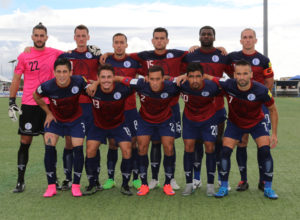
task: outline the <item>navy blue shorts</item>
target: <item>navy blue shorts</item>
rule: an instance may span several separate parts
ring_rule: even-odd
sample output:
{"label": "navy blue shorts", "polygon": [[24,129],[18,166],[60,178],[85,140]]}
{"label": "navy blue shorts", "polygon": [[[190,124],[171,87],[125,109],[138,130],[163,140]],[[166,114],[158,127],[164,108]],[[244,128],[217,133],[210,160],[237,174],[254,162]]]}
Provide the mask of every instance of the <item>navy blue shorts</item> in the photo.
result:
{"label": "navy blue shorts", "polygon": [[133,137],[137,136],[136,135],[137,130],[137,126],[138,122],[137,123],[138,113],[136,108],[134,109],[128,110],[124,112],[125,118],[125,122],[128,126],[130,130],[132,138]]}
{"label": "navy blue shorts", "polygon": [[268,127],[267,122],[265,119],[265,118],[253,127],[248,129],[244,129],[237,126],[231,122],[232,121],[227,120],[227,124],[226,129],[224,135],[224,137],[228,137],[233,139],[241,141],[242,139],[243,134],[248,133],[250,133],[253,139],[255,139],[262,136],[269,136],[269,131]]}
{"label": "navy blue shorts", "polygon": [[267,123],[268,125],[268,129],[271,130],[271,123],[269,111],[267,107],[263,104],[262,107],[263,112]]}
{"label": "navy blue shorts", "polygon": [[89,130],[92,126],[94,124],[94,120],[92,110],[92,103],[80,103],[80,105],[82,109],[83,112],[82,119],[84,123],[86,128],[85,131],[85,132],[86,137]]}
{"label": "navy blue shorts", "polygon": [[56,134],[63,137],[65,136],[69,136],[79,138],[84,138],[85,134],[85,125],[82,119],[82,117],[81,117],[71,122],[62,122],[56,121],[58,122],[52,121],[50,124],[48,128],[47,129],[47,125],[44,129],[45,133],[48,132]]}
{"label": "navy blue shorts", "polygon": [[111,129],[104,129],[100,128],[93,124],[92,125],[92,126],[87,134],[87,140],[94,140],[99,141],[103,144],[107,144],[106,139],[107,138],[112,138],[116,141],[117,145],[119,142],[131,142],[131,135],[130,130],[126,123],[122,123],[122,124],[115,128]]}
{"label": "navy blue shorts", "polygon": [[208,119],[208,120],[201,122],[195,122],[190,120],[186,118],[185,114],[183,112],[183,139],[193,139],[197,140],[200,139],[204,141],[215,142],[217,135],[218,131],[218,127],[216,121],[215,115]]}
{"label": "navy blue shorts", "polygon": [[[173,117],[161,123],[150,123],[144,120],[139,116],[138,118],[137,135],[138,136],[145,136],[143,135],[152,136],[157,133],[158,137],[165,136],[169,136],[174,137],[175,135],[175,122],[173,118]],[[161,140],[161,138],[158,139]]]}
{"label": "navy blue shorts", "polygon": [[226,121],[227,117],[227,113],[225,108],[221,108],[223,109],[218,110],[215,115],[216,119],[216,122],[218,125]]}

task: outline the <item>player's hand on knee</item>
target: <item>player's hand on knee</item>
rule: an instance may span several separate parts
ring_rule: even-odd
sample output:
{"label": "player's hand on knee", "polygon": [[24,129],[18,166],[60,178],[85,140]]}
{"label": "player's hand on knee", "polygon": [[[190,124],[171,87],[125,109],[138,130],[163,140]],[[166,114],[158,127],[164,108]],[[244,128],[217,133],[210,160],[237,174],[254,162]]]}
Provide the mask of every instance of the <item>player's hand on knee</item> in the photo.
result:
{"label": "player's hand on knee", "polygon": [[53,121],[57,122],[55,117],[54,116],[50,111],[49,114],[48,112],[45,120],[44,127],[50,128],[49,127],[50,125],[52,121]]}
{"label": "player's hand on knee", "polygon": [[270,142],[270,147],[271,149],[275,148],[278,142],[277,136],[273,134],[272,135],[270,138],[271,139]]}
{"label": "player's hand on knee", "polygon": [[15,102],[15,98],[10,98],[9,100],[9,104],[8,115],[11,119],[13,121],[17,121],[18,117],[17,119],[17,112],[20,116],[22,114],[22,110],[17,106]]}

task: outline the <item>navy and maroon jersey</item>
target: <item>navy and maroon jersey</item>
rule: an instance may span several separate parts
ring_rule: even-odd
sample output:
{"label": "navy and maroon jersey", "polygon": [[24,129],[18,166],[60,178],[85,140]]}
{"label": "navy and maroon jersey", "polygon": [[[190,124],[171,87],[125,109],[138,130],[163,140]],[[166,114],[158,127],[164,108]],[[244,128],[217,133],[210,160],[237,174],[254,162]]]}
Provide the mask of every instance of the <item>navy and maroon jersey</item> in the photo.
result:
{"label": "navy and maroon jersey", "polygon": [[68,86],[63,88],[58,86],[55,78],[52,79],[43,83],[37,88],[36,93],[41,97],[48,97],[50,101],[50,105],[49,107],[52,113],[57,120],[61,122],[71,122],[78,118],[82,115],[82,110],[79,104],[79,98],[82,93],[85,89],[87,85],[87,82],[85,78],[81,76],[71,76],[71,81]]}
{"label": "navy and maroon jersey", "polygon": [[112,129],[117,127],[126,120],[125,119],[124,115],[126,98],[133,93],[132,89],[120,83],[115,83],[113,91],[109,93],[106,93],[101,90],[100,86],[98,86],[97,90],[92,100],[93,107],[92,110],[95,125],[100,128],[105,129]]}
{"label": "navy and maroon jersey", "polygon": [[254,80],[261,83],[261,84],[265,85],[265,79],[274,77],[274,75],[271,64],[270,60],[267,57],[256,51],[254,54],[248,55],[244,54],[241,50],[237,52],[233,52],[229,54],[228,55],[231,63],[235,64],[239,60],[243,59],[249,62],[251,65],[253,73],[253,80]]}
{"label": "navy and maroon jersey", "polygon": [[203,86],[201,89],[195,90],[191,88],[189,82],[187,81],[180,86],[181,92],[181,96],[183,100],[185,103],[184,113],[187,119],[192,120],[190,121],[200,122],[205,121],[212,117],[216,112],[214,101],[214,97],[218,95],[220,92],[220,90],[217,85],[213,82],[209,80],[204,80],[203,82]]}
{"label": "navy and maroon jersey", "polygon": [[[128,56],[127,56],[123,59],[119,59],[115,58],[112,54],[112,56],[108,56],[105,62],[113,66],[115,71],[115,75],[117,76],[121,76],[135,78],[137,74],[141,74],[142,70],[141,65],[137,61],[132,58]],[[127,110],[131,110],[136,108],[136,94],[134,93],[128,97],[125,103],[125,111]]]}
{"label": "navy and maroon jersey", "polygon": [[142,119],[150,123],[161,123],[171,118],[172,114],[172,110],[170,104],[174,96],[178,96],[179,90],[175,83],[167,80],[164,81],[162,90],[158,92],[153,92],[150,87],[149,83],[145,82],[144,79],[137,79],[125,78],[122,83],[131,87],[137,91],[140,99],[141,105],[139,112]]}
{"label": "navy and maroon jersey", "polygon": [[[215,48],[210,51],[205,51],[200,48],[198,49],[192,53],[188,53],[183,59],[184,66],[183,67],[185,71],[188,64],[188,63],[195,62],[199,63],[203,66],[204,72],[205,73],[212,76],[221,78],[222,77],[224,72],[228,72],[231,70],[230,65],[229,57],[227,56],[222,55],[221,51]],[[224,108],[224,100],[223,96],[220,95],[215,98],[215,102],[216,108],[217,111],[223,108]]]}
{"label": "navy and maroon jersey", "polygon": [[264,104],[268,107],[274,104],[274,100],[270,91],[262,84],[255,81],[251,81],[251,85],[250,89],[246,91],[242,91],[238,89],[236,79],[222,79],[214,78],[213,81],[217,83],[224,91],[227,99],[229,110],[228,119],[240,128],[247,129],[252,127],[259,123],[264,117],[264,114],[262,110],[262,105]]}
{"label": "navy and maroon jersey", "polygon": [[[160,55],[156,54],[154,50],[149,51],[145,51],[137,53],[130,54],[131,57],[139,62],[142,66],[142,75],[146,76],[148,74],[148,70],[151,66],[156,65],[161,66],[164,70],[164,75],[172,77],[176,77],[182,74],[182,60],[184,56],[189,52],[175,49],[168,49],[165,54]],[[172,107],[173,106],[178,103],[179,96],[173,98],[173,101],[170,103]]]}
{"label": "navy and maroon jersey", "polygon": [[[71,53],[64,53],[59,56],[60,57],[69,59],[72,63],[73,76],[74,75],[79,75],[83,76],[88,80],[97,80],[97,75],[99,63],[99,60],[100,56],[95,56],[87,50],[84,52],[79,52],[73,49]],[[82,94],[80,98],[80,103],[91,103],[91,102],[90,98],[86,95]]]}

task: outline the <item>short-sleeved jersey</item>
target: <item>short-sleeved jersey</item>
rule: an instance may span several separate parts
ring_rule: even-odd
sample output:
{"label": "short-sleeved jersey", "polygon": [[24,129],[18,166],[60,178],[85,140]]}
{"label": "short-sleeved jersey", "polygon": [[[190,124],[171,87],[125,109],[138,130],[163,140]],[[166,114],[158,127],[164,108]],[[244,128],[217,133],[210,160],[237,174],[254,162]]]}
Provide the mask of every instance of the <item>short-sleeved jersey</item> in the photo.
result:
{"label": "short-sleeved jersey", "polygon": [[[205,51],[200,48],[198,49],[192,53],[188,53],[183,59],[183,60],[185,71],[188,64],[188,63],[195,62],[199,63],[203,66],[204,72],[205,73],[215,77],[222,77],[224,72],[226,72],[230,71],[230,64],[229,57],[227,56],[222,55],[221,51],[215,48],[210,51]],[[224,108],[224,100],[223,96],[220,95],[215,98],[215,102],[216,108],[217,111],[223,108]]]}
{"label": "short-sleeved jersey", "polygon": [[[87,50],[83,52],[79,52],[75,49],[70,53],[64,53],[59,56],[62,57],[69,59],[72,63],[73,75],[79,75],[83,76],[88,80],[97,80],[97,75],[100,55],[96,56],[91,53]],[[90,98],[86,95],[82,94],[80,97],[80,103],[91,103],[91,102]]]}
{"label": "short-sleeved jersey", "polygon": [[220,92],[220,90],[217,85],[213,82],[209,80],[204,80],[203,82],[203,86],[201,89],[195,90],[191,88],[189,82],[187,81],[180,86],[181,92],[181,96],[183,100],[185,103],[184,113],[186,117],[187,118],[192,121],[199,122],[205,121],[212,117],[216,112],[214,101],[214,97],[218,95]]}
{"label": "short-sleeved jersey", "polygon": [[97,127],[104,129],[112,129],[117,127],[125,121],[125,117],[124,115],[126,98],[134,92],[131,88],[120,83],[115,83],[113,91],[109,93],[104,93],[101,89],[99,85],[95,94],[92,98],[93,109],[94,122]]}
{"label": "short-sleeved jersey", "polygon": [[71,80],[68,86],[63,88],[58,86],[55,78],[52,79],[43,83],[37,88],[36,93],[41,97],[48,97],[50,101],[50,109],[52,113],[57,120],[61,122],[71,122],[79,118],[82,114],[82,110],[79,104],[79,99],[80,95],[85,89],[87,85],[87,82],[85,78],[81,76],[71,76]]}
{"label": "short-sleeved jersey", "polygon": [[253,73],[253,80],[254,80],[261,83],[261,84],[265,85],[265,79],[274,77],[274,75],[271,64],[270,60],[267,57],[256,51],[254,54],[248,55],[244,54],[241,50],[237,52],[233,52],[229,54],[228,55],[231,63],[235,64],[239,60],[243,59],[249,62],[251,65]]}
{"label": "short-sleeved jersey", "polygon": [[125,78],[123,81],[124,84],[128,85],[137,91],[140,99],[141,105],[139,112],[141,117],[146,121],[150,123],[155,123],[153,124],[161,123],[171,118],[172,114],[171,106],[170,104],[174,96],[178,96],[179,92],[179,88],[173,82],[166,80],[163,83],[163,88],[158,92],[153,92],[150,87],[149,83],[145,82],[144,79],[135,79]]}
{"label": "short-sleeved jersey", "polygon": [[235,79],[220,79],[214,78],[213,81],[217,83],[224,91],[227,99],[229,110],[228,119],[240,128],[247,129],[252,127],[259,123],[264,117],[264,114],[262,110],[262,106],[264,103],[267,107],[274,104],[274,100],[270,91],[262,84],[255,81],[251,81],[251,85],[250,89],[246,91],[242,91],[238,89],[237,84]]}
{"label": "short-sleeved jersey", "polygon": [[[141,74],[142,70],[141,65],[137,61],[132,58],[128,56],[127,56],[123,59],[119,59],[115,58],[115,56],[111,55],[113,56],[108,56],[106,60],[106,63],[111,64],[114,68],[116,77],[117,76],[123,76],[128,77],[135,78],[137,74]],[[130,110],[136,108],[136,93],[134,93],[128,97],[125,103],[125,111]]]}
{"label": "short-sleeved jersey", "polygon": [[[19,55],[17,59],[18,59],[18,63],[15,68],[15,74],[24,74],[24,83],[22,100],[22,104],[31,105],[37,105],[33,98],[33,93],[40,84],[44,82],[53,78],[54,76],[53,72],[54,68],[54,63],[58,56],[63,52],[46,46],[44,50],[37,50],[33,47],[29,53],[24,52]],[[49,102],[46,98],[45,101],[48,105]]]}
{"label": "short-sleeved jersey", "polygon": [[[183,57],[189,52],[175,49],[168,49],[165,54],[159,55],[153,50],[149,51],[145,51],[137,53],[130,54],[131,57],[136,60],[139,61],[142,66],[142,73],[145,77],[148,73],[148,70],[151,66],[156,65],[161,66],[164,70],[164,74],[168,76],[175,77],[179,76],[182,72],[182,68],[181,66]],[[172,106],[178,103],[179,96],[173,98],[172,102],[170,103],[171,105]]]}

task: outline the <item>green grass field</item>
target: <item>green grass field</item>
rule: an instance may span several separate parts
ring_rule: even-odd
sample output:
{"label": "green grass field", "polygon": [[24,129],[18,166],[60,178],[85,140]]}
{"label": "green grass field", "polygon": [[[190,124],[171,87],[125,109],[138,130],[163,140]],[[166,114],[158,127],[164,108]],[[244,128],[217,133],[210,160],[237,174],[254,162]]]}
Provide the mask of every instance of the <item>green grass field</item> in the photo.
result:
{"label": "green grass field", "polygon": [[[71,196],[71,192],[59,192],[55,197],[46,199],[42,197],[47,185],[43,162],[44,148],[41,136],[35,138],[30,149],[29,162],[25,178],[26,184],[26,191],[20,194],[13,194],[11,190],[15,187],[17,176],[16,157],[19,145],[19,137],[17,133],[17,123],[13,123],[7,116],[8,98],[0,98],[0,118],[1,122],[0,135],[0,219],[274,219],[300,219],[300,194],[296,185],[300,183],[300,165],[299,161],[300,155],[300,99],[294,98],[275,98],[279,112],[278,146],[272,152],[274,163],[274,176],[273,187],[279,196],[278,200],[273,201],[265,198],[262,192],[257,189],[258,173],[255,144],[251,141],[248,148],[248,179],[250,186],[249,190],[245,192],[236,192],[234,189],[239,180],[239,174],[235,159],[235,151],[232,155],[232,167],[230,175],[230,184],[233,188],[229,195],[222,199],[210,198],[206,197],[206,184],[189,197],[182,197],[180,189],[174,197],[165,196],[161,188],[151,191],[147,196],[141,197],[136,196],[128,197],[124,196],[119,192],[121,180],[120,167],[120,153],[116,173],[117,186],[111,190],[103,191],[88,197],[75,198]],[[183,170],[183,140],[176,140],[177,162],[175,177],[182,188],[186,184]],[[100,179],[103,184],[107,177],[106,168],[106,158],[107,146],[103,145],[101,149],[101,174]],[[62,156],[64,141],[61,139],[57,146],[58,154],[58,176],[62,182],[64,178],[62,164]],[[202,181],[206,183],[206,172],[204,165],[201,173]],[[85,173],[82,178],[82,186],[88,185]],[[163,170],[161,166],[160,175],[160,183],[164,181]]]}

